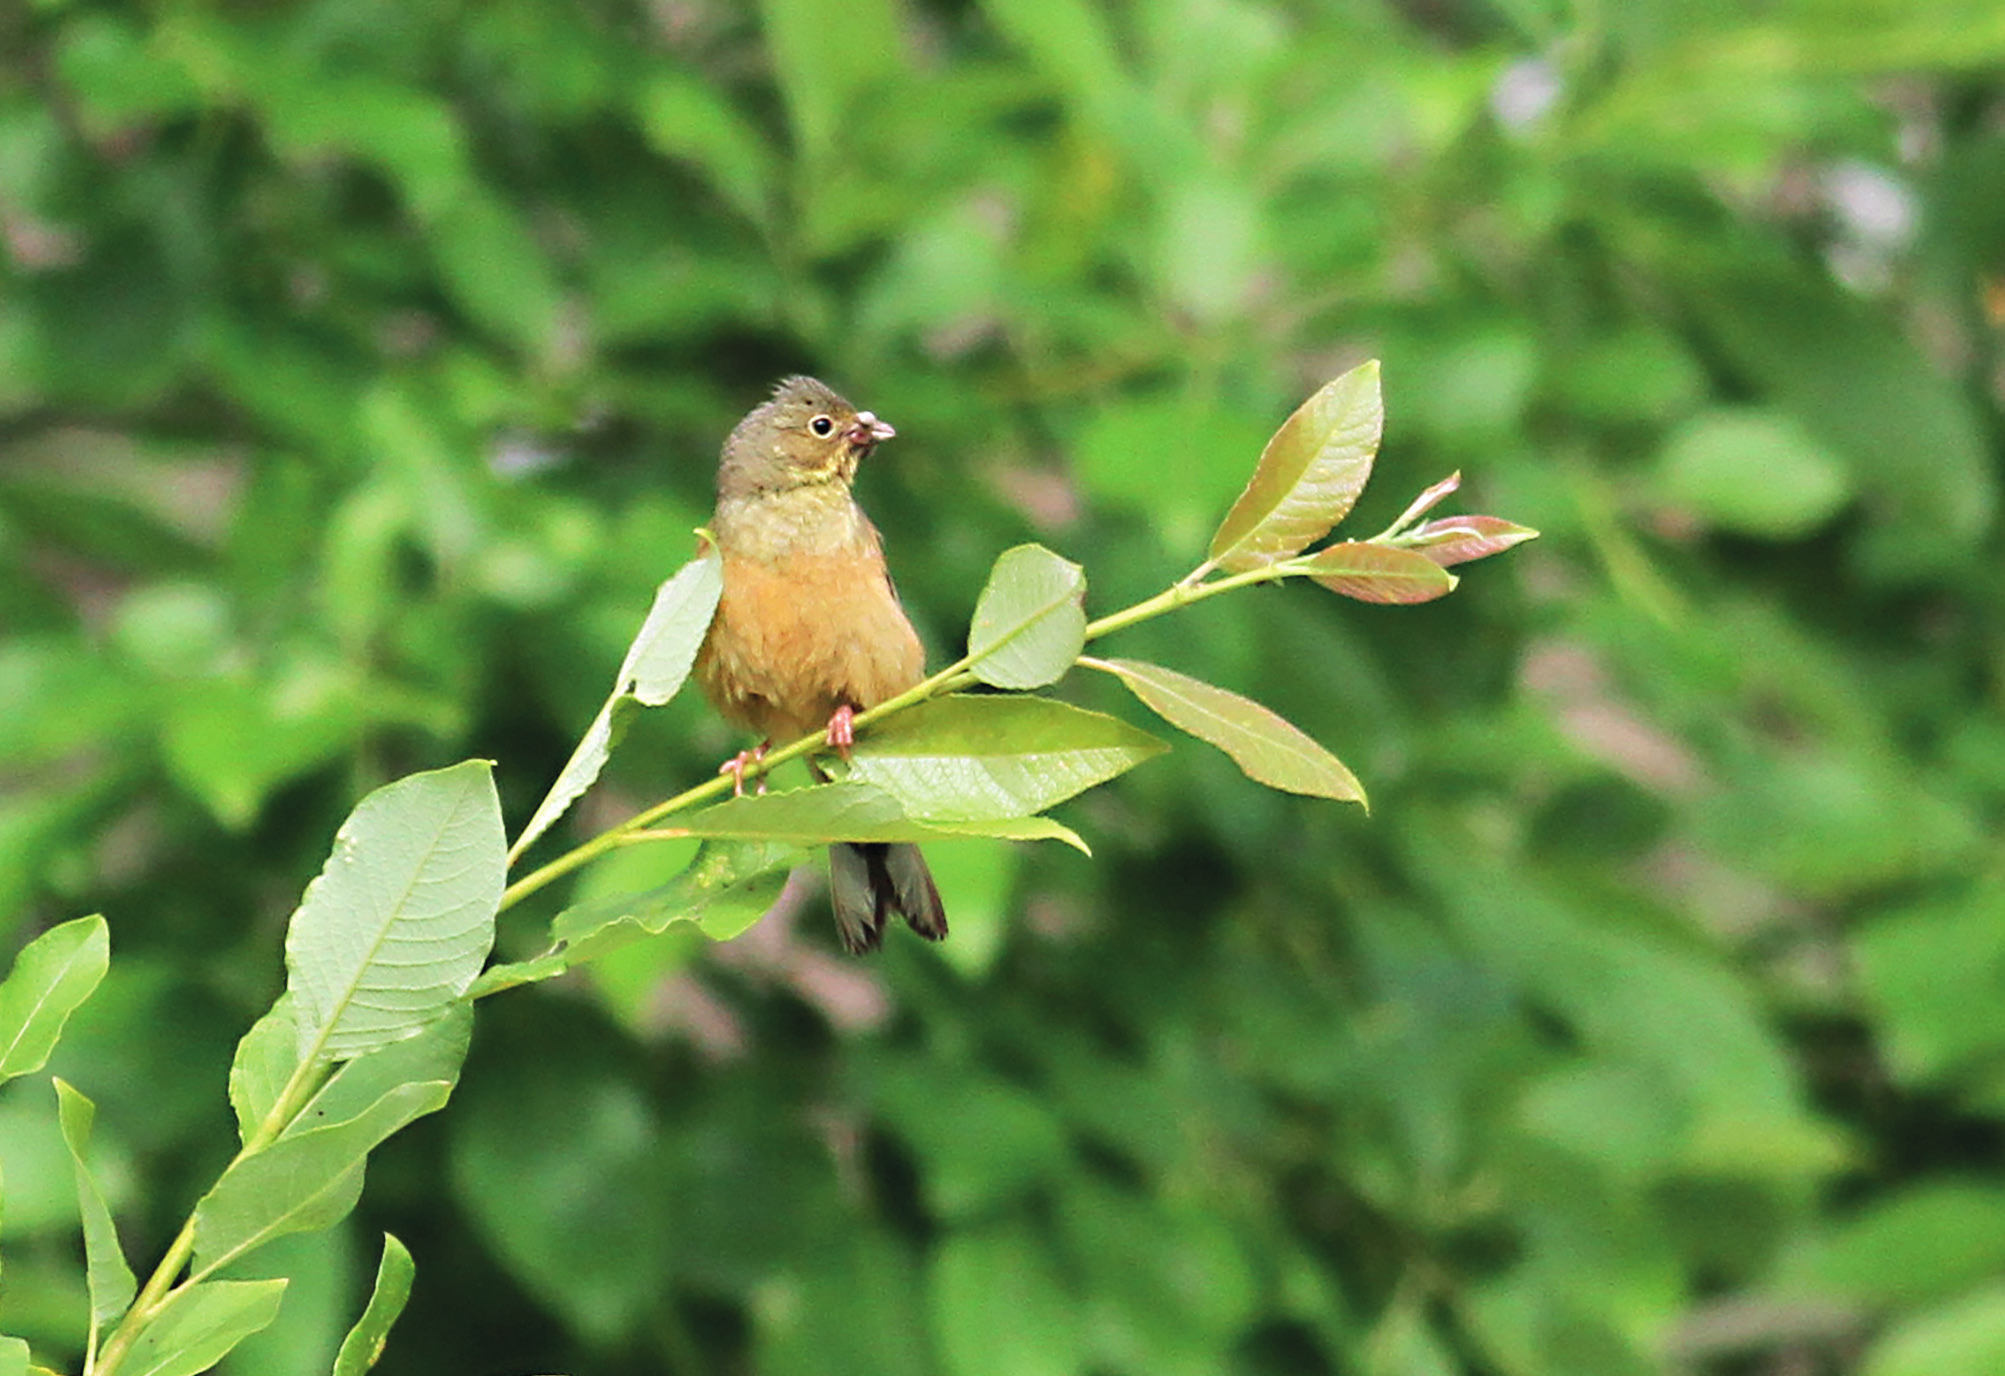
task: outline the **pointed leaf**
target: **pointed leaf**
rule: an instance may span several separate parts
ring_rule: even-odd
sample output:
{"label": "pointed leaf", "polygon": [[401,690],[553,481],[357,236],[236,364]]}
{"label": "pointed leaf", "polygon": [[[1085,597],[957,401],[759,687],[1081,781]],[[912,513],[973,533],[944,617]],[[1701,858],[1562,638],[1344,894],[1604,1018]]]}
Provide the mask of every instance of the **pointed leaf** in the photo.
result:
{"label": "pointed leaf", "polygon": [[854,749],[851,778],[878,785],[898,798],[907,814],[931,822],[1031,816],[1120,774],[1166,749],[1163,743],[1122,721],[1050,699],[1026,696],[955,695],[922,703],[881,723]]}
{"label": "pointed leaf", "polygon": [[499,807],[488,762],[469,761],[447,769],[415,775],[383,787],[362,801],[337,833],[333,853],[292,919],[286,942],[289,988],[294,995],[301,1059],[316,1063],[348,1059],[424,1029],[464,992],[478,973],[491,945],[506,865]]}
{"label": "pointed leaf", "polygon": [[109,1209],[88,1167],[86,1156],[95,1114],[93,1102],[59,1078],[53,1082],[58,1096],[60,1130],[72,1159],[84,1237],[92,1328],[96,1331],[125,1313],[136,1292],[136,1281],[123,1256]]}
{"label": "pointed leaf", "polygon": [[108,927],[101,915],[67,921],[43,933],[22,949],[4,983],[0,983],[0,1082],[41,1069],[53,1049],[70,1014],[94,991],[108,964]]}
{"label": "pointed leaf", "polygon": [[654,836],[701,836],[778,841],[800,846],[816,846],[835,841],[913,841],[978,836],[1017,840],[1062,840],[1084,851],[1084,846],[1071,831],[1041,816],[946,820],[936,823],[910,818],[893,794],[865,782],[841,782],[740,798],[677,819],[675,825],[652,829]]}
{"label": "pointed leaf", "polygon": [[1044,686],[1063,676],[1083,647],[1086,623],[1083,602],[1085,584],[1083,568],[1038,545],[1028,544],[1009,549],[996,561],[972,619],[969,638],[970,669],[980,681],[1001,688],[1020,690]]}
{"label": "pointed leaf", "polygon": [[721,560],[712,552],[691,561],[659,587],[652,606],[623,661],[612,692],[509,853],[511,859],[527,850],[596,780],[608,760],[617,736],[622,705],[660,706],[672,699],[686,680],[715,611],[722,589]]}
{"label": "pointed leaf", "polygon": [[1329,383],[1296,410],[1269,441],[1248,484],[1213,538],[1208,557],[1217,564],[1233,572],[1251,569],[1291,557],[1328,533],[1350,510],[1368,480],[1380,440],[1383,418],[1377,361],[1365,363]]}
{"label": "pointed leaf", "polygon": [[1437,519],[1400,536],[1400,547],[1419,553],[1438,565],[1447,567],[1486,557],[1537,537],[1538,531],[1493,516],[1469,515]]}
{"label": "pointed leaf", "polygon": [[194,1221],[197,1272],[207,1273],[240,1257],[264,1243],[289,1233],[326,1228],[346,1216],[360,1194],[365,1158],[382,1141],[412,1121],[444,1105],[451,1086],[439,1081],[396,1086],[363,1112],[342,1122],[286,1136],[262,1150],[238,1158],[196,1206]]}
{"label": "pointed leaf", "polygon": [[228,1084],[229,1099],[238,1122],[240,1141],[247,1141],[273,1109],[300,1064],[299,1041],[292,995],[285,992],[240,1040],[231,1067]]}
{"label": "pointed leaf", "polygon": [[1167,721],[1227,753],[1250,779],[1280,790],[1347,801],[1366,802],[1363,788],[1348,768],[1313,739],[1264,706],[1229,691],[1152,664],[1124,659],[1094,664],[1116,674],[1138,698]]}
{"label": "pointed leaf", "polygon": [[1302,563],[1303,570],[1328,589],[1362,601],[1385,604],[1412,604],[1435,600],[1453,590],[1458,580],[1422,553],[1392,546],[1360,542],[1343,542],[1319,551]]}
{"label": "pointed leaf", "polygon": [[462,999],[417,1035],[393,1043],[344,1063],[306,1104],[280,1138],[281,1142],[306,1132],[352,1121],[374,1107],[391,1090],[409,1085],[445,1084],[449,1092],[455,1086],[470,1045],[474,1014],[470,1003]]}
{"label": "pointed leaf", "polygon": [[253,1281],[217,1281],[193,1285],[175,1295],[145,1329],[118,1368],[120,1376],[196,1376],[211,1369],[241,1341],[268,1326],[277,1315],[287,1283],[283,1278]]}
{"label": "pointed leaf", "polygon": [[1460,488],[1462,474],[1458,470],[1423,491],[1378,540],[1383,542],[1405,531],[1424,514]]}
{"label": "pointed leaf", "polygon": [[385,1232],[383,1251],[371,1296],[364,1312],[342,1342],[333,1366],[331,1376],[363,1376],[380,1358],[390,1330],[408,1302],[416,1268],[409,1252],[394,1235]]}
{"label": "pointed leaf", "polygon": [[474,986],[474,997],[554,977],[569,969],[665,932],[676,921],[694,922],[711,940],[730,940],[768,911],[792,866],[803,857],[798,846],[769,842],[707,841],[681,875],[649,891],[580,905],[564,911],[552,922],[552,950],[532,959],[495,966],[484,973]]}

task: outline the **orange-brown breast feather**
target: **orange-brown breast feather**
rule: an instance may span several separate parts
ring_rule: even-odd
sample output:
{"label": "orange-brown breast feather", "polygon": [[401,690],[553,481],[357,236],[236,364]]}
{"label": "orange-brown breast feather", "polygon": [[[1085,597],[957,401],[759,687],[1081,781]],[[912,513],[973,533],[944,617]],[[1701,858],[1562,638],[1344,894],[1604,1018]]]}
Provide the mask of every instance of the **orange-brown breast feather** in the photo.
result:
{"label": "orange-brown breast feather", "polygon": [[863,710],[911,686],[923,676],[923,650],[893,591],[873,540],[867,547],[791,553],[770,561],[724,554],[724,592],[695,669],[700,684],[723,715],[781,743],[822,728],[840,705]]}

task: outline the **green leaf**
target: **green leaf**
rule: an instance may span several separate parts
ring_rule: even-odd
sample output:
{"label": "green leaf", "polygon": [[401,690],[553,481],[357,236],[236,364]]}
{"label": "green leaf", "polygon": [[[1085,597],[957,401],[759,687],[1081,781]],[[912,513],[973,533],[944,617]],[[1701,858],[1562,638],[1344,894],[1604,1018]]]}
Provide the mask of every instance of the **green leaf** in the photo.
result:
{"label": "green leaf", "polygon": [[1466,515],[1438,519],[1419,526],[1398,538],[1399,547],[1419,553],[1438,566],[1448,567],[1484,558],[1538,537],[1538,531],[1491,516]]}
{"label": "green leaf", "polygon": [[1053,1270],[1053,1249],[1015,1214],[1012,1220],[949,1233],[934,1251],[928,1289],[932,1328],[946,1376],[988,1376],[996,1370],[996,1354],[1007,1352],[1010,1376],[1071,1376],[1087,1367],[1086,1337],[1080,1311],[1081,1297]]}
{"label": "green leaf", "polygon": [[509,853],[511,859],[523,853],[598,779],[615,743],[621,705],[630,702],[649,707],[664,705],[675,696],[686,679],[712,619],[722,590],[721,560],[712,552],[690,562],[659,586],[649,612],[623,659],[614,689]]}
{"label": "green leaf", "polygon": [[275,1238],[291,1233],[328,1227],[345,1217],[360,1195],[365,1159],[377,1145],[407,1124],[445,1104],[452,1087],[443,1081],[401,1085],[388,1091],[367,1110],[343,1122],[288,1135],[262,1150],[237,1158],[199,1203],[194,1216],[197,1273],[206,1275]]}
{"label": "green leaf", "polygon": [[1859,1367],[1863,1376],[1942,1376],[1946,1373],[1987,1373],[2005,1369],[2005,1284],[1994,1281],[1949,1301],[1901,1316],[1878,1336]]}
{"label": "green leaf", "polygon": [[375,1365],[381,1355],[391,1328],[407,1303],[414,1279],[415,1267],[409,1252],[395,1235],[385,1233],[383,1251],[371,1296],[363,1314],[343,1340],[330,1376],[362,1376]]}
{"label": "green leaf", "polygon": [[196,1376],[209,1370],[244,1339],[269,1325],[277,1315],[287,1283],[283,1278],[252,1281],[211,1281],[190,1286],[176,1294],[144,1330],[118,1369],[121,1376]]}
{"label": "green leaf", "polygon": [[753,222],[763,224],[770,218],[777,162],[763,141],[758,126],[731,105],[722,92],[690,72],[670,70],[656,73],[641,88],[636,101],[640,129],[650,146],[664,155],[687,162],[707,177],[733,208]]}
{"label": "green leaf", "polygon": [[645,892],[578,905],[559,914],[552,924],[552,949],[539,957],[489,968],[474,985],[474,997],[553,977],[573,967],[660,934],[677,921],[693,922],[708,938],[722,942],[740,934],[768,910],[801,852],[793,845],[770,842],[707,841],[686,870],[667,883]]}
{"label": "green leaf", "polygon": [[1131,660],[1113,660],[1093,663],[1118,677],[1145,704],[1170,723],[1226,752],[1252,780],[1273,788],[1305,795],[1365,803],[1364,789],[1348,768],[1317,742],[1271,710],[1237,694],[1159,666]]}
{"label": "green leaf", "polygon": [[289,988],[294,996],[301,1059],[315,1064],[351,1058],[424,1029],[468,988],[488,954],[504,882],[505,854],[499,806],[488,762],[472,760],[446,769],[414,775],[377,790],[362,801],[338,831],[332,854],[292,919],[286,942]]}
{"label": "green leaf", "polygon": [[1881,1194],[1840,1220],[1826,1222],[1784,1258],[1772,1285],[1779,1292],[1874,1306],[1910,1306],[1948,1298],[2005,1271],[2005,1189],[1969,1180],[1905,1182],[1891,1194]]}
{"label": "green leaf", "polygon": [[1083,605],[1085,583],[1083,569],[1037,544],[1026,544],[1008,550],[996,561],[976,608],[969,632],[970,669],[980,681],[1004,689],[1028,689],[1046,685],[1063,676],[1083,647],[1086,621]]}
{"label": "green leaf", "polygon": [[1327,384],[1299,408],[1270,439],[1249,482],[1213,538],[1208,557],[1219,566],[1235,571],[1253,569],[1291,557],[1322,537],[1349,512],[1369,478],[1383,425],[1378,363],[1367,362]]}
{"label": "green leaf", "polygon": [[819,166],[835,148],[846,114],[867,90],[882,89],[885,79],[902,67],[903,41],[892,0],[762,0],[760,7],[767,48],[794,133],[797,150],[809,169]]}
{"label": "green leaf", "polygon": [[17,1338],[0,1336],[0,1376],[27,1376],[30,1350],[26,1342]]}
{"label": "green leaf", "polygon": [[110,1212],[85,1160],[95,1114],[93,1102],[59,1078],[54,1081],[59,1103],[59,1120],[62,1134],[72,1159],[84,1237],[92,1329],[96,1331],[124,1314],[136,1292],[136,1281],[123,1256]]}
{"label": "green leaf", "polygon": [[1657,484],[1662,501],[1687,509],[1708,526],[1757,538],[1790,539],[1805,536],[1831,520],[1854,496],[1852,476],[1844,459],[1785,413],[1749,409],[1719,410],[1688,418],[1671,435],[1658,461]]}
{"label": "green leaf", "polygon": [[1320,550],[1302,562],[1301,569],[1329,590],[1362,601],[1385,604],[1412,604],[1435,600],[1453,590],[1459,580],[1423,552],[1367,542],[1343,542]]}
{"label": "green leaf", "polygon": [[304,1132],[352,1121],[364,1114],[392,1090],[408,1085],[443,1083],[450,1089],[455,1086],[470,1044],[473,1022],[472,1004],[462,999],[417,1035],[386,1045],[343,1064],[286,1128],[280,1141]]}
{"label": "green leaf", "polygon": [[423,226],[437,272],[437,282],[472,320],[522,349],[531,358],[547,358],[555,352],[564,291],[546,253],[516,201],[496,195],[480,182],[471,180],[448,201],[427,210]]}
{"label": "green leaf", "polygon": [[1166,749],[1163,743],[1120,720],[1049,699],[1029,696],[954,695],[921,703],[884,721],[854,748],[850,778],[877,785],[896,797],[909,815],[931,822],[1029,817],[1127,771]]}
{"label": "green leaf", "polygon": [[229,1075],[228,1094],[239,1128],[240,1141],[247,1141],[275,1106],[300,1064],[298,1030],[291,993],[284,993],[239,1041]]}
{"label": "green leaf", "polygon": [[998,817],[919,821],[909,816],[895,795],[868,782],[850,781],[738,798],[676,819],[674,825],[652,829],[655,835],[712,837],[775,841],[801,846],[817,846],[836,841],[923,841],[948,837],[980,836],[1016,840],[1061,840],[1084,852],[1085,844],[1068,829],[1050,819],[1038,817]]}
{"label": "green leaf", "polygon": [[71,1013],[91,995],[106,971],[109,951],[108,926],[100,915],[71,920],[46,931],[22,949],[5,981],[0,983],[0,1082],[41,1069],[55,1045]]}

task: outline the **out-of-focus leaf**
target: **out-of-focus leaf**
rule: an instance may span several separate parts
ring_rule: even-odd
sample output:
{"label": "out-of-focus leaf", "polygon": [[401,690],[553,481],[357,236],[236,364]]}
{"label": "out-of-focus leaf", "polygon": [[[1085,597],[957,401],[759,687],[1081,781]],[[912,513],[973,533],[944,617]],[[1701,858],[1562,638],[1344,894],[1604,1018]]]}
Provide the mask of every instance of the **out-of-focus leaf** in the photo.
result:
{"label": "out-of-focus leaf", "polygon": [[2005,1047],[2005,931],[1994,919],[1998,904],[2005,901],[2005,887],[1994,881],[1976,884],[1966,891],[1880,914],[1851,935],[1849,954],[1881,1034],[1887,1066],[1896,1081],[1924,1093],[1956,1086],[1989,1095],[1992,1103],[2005,1102],[2005,1088],[1996,1069]]}
{"label": "out-of-focus leaf", "polygon": [[1291,557],[1322,537],[1350,511],[1369,478],[1384,423],[1377,362],[1364,363],[1327,384],[1295,411],[1268,442],[1251,480],[1212,539],[1209,558],[1230,571],[1250,569]]}
{"label": "out-of-focus leaf", "polygon": [[30,1351],[25,1341],[17,1338],[0,1336],[0,1376],[29,1376],[29,1363]]}
{"label": "out-of-focus leaf", "polygon": [[953,695],[917,705],[873,728],[854,748],[851,778],[879,786],[897,798],[909,814],[929,822],[961,822],[1028,817],[1110,779],[1163,751],[1162,743],[1119,720],[1048,699],[1026,696]]}
{"label": "out-of-focus leaf", "polygon": [[1004,689],[1029,689],[1055,682],[1071,666],[1083,646],[1086,622],[1083,606],[1085,583],[1083,568],[1037,545],[1022,545],[1007,551],[997,559],[975,610],[969,633],[970,670],[983,682]]}
{"label": "out-of-focus leaf", "polygon": [[365,1158],[387,1137],[446,1103],[451,1087],[443,1081],[400,1085],[390,1090],[366,1110],[346,1120],[285,1137],[234,1162],[197,1205],[194,1216],[196,1269],[206,1275],[283,1234],[329,1227],[347,1215],[360,1195]]}
{"label": "out-of-focus leaf", "polygon": [[935,1248],[927,1289],[934,1338],[946,1376],[984,1376],[994,1370],[995,1353],[1008,1351],[1012,1376],[1072,1376],[1085,1367],[1086,1348],[1078,1295],[1053,1270],[1051,1248],[1035,1237],[1025,1223],[1013,1220],[953,1231]]}
{"label": "out-of-focus leaf", "polygon": [[103,977],[109,962],[108,925],[100,915],[67,921],[43,933],[21,951],[5,981],[0,983],[0,1081],[39,1070],[46,1062],[71,1014],[91,995]]}
{"label": "out-of-focus leaf", "polygon": [[218,820],[232,828],[248,827],[271,792],[285,782],[347,752],[363,724],[356,682],[338,671],[302,665],[302,671],[284,685],[240,672],[174,683],[164,699],[163,747],[172,776],[205,803]]}
{"label": "out-of-focus leaf", "polygon": [[58,1100],[61,1131],[72,1159],[84,1237],[92,1330],[99,1330],[123,1314],[136,1293],[136,1280],[123,1256],[112,1217],[86,1159],[95,1113],[92,1102],[58,1077],[54,1082]]}
{"label": "out-of-focus leaf", "polygon": [[562,1315],[569,1326],[597,1342],[613,1342],[659,1310],[679,1213],[665,1159],[664,1128],[643,1087],[608,1054],[562,1059],[525,1053],[517,1046],[508,1078],[474,1082],[445,1123],[454,1195],[492,1253],[528,1291]]}
{"label": "out-of-focus leaf", "polygon": [[458,196],[427,215],[427,229],[441,281],[471,318],[538,359],[554,352],[562,293],[544,252],[512,205],[480,188],[468,187]]}
{"label": "out-of-focus leaf", "polygon": [[175,1295],[138,1338],[118,1371],[136,1376],[195,1376],[208,1371],[245,1338],[269,1325],[277,1315],[287,1283],[283,1278],[251,1281],[209,1281],[190,1286]]}
{"label": "out-of-focus leaf", "polygon": [[1065,1175],[1072,1158],[1063,1123],[1038,1096],[979,1072],[955,1073],[917,1063],[889,1068],[877,1091],[878,1108],[890,1129],[909,1144],[922,1170],[922,1187],[935,1215],[950,1223],[989,1217]]}
{"label": "out-of-focus leaf", "polygon": [[1946,1302],[1903,1316],[1878,1337],[1860,1365],[1862,1376],[1936,1376],[1949,1372],[1983,1373],[2005,1368],[2005,1284],[1993,1281]]}
{"label": "out-of-focus leaf", "polygon": [[[870,1371],[875,1376],[933,1376],[937,1369],[921,1320],[920,1287],[910,1248],[884,1227],[855,1227],[802,1257],[790,1303],[755,1306],[756,1338],[752,1367],[763,1376],[814,1376],[833,1371]],[[854,1279],[864,1274],[875,1278],[876,1284],[858,1288]]]}
{"label": "out-of-focus leaf", "polygon": [[287,933],[286,956],[302,1059],[317,1061],[345,1060],[422,1031],[470,986],[487,954],[503,887],[505,846],[490,764],[468,761],[446,769],[413,775],[377,790],[362,801],[338,830],[329,862],[309,887]]}
{"label": "out-of-focus leaf", "polygon": [[1971,1180],[1913,1184],[1819,1230],[1781,1264],[1774,1284],[1776,1291],[1871,1305],[1945,1301],[2005,1271],[2005,1189]]}
{"label": "out-of-focus leaf", "polygon": [[1742,242],[1728,259],[1697,253],[1673,266],[1681,274],[1705,273],[1690,285],[1708,331],[1735,365],[1831,450],[1844,455],[1857,489],[1874,500],[1868,556],[1886,575],[1906,580],[1960,558],[1990,525],[2000,498],[1980,421],[1960,388],[1932,364],[1895,324],[1820,274],[1808,273],[1796,256]]}
{"label": "out-of-focus leaf", "polygon": [[757,126],[740,114],[716,88],[683,71],[662,71],[646,83],[637,98],[641,129],[652,146],[669,156],[686,161],[703,173],[740,214],[755,223],[765,223],[771,212],[777,171],[774,156],[763,142]]}
{"label": "out-of-focus leaf", "polygon": [[1766,412],[1718,410],[1691,417],[1672,434],[1659,459],[1658,488],[1664,500],[1687,509],[1705,523],[1733,533],[1773,539],[1789,539],[1807,534],[1834,517],[1853,496],[1850,474],[1844,461],[1788,416]]}
{"label": "out-of-focus leaf", "polygon": [[843,121],[852,104],[868,90],[878,89],[903,66],[903,40],[896,10],[890,0],[762,0],[760,8],[768,49],[795,134],[796,144],[809,168],[821,166],[837,145]]}
{"label": "out-of-focus leaf", "polygon": [[1270,709],[1237,694],[1156,665],[1130,660],[1095,661],[1094,665],[1114,674],[1144,703],[1170,723],[1226,752],[1252,780],[1288,792],[1365,803],[1365,792],[1356,778],[1333,754]]}
{"label": "out-of-focus leaf", "polygon": [[363,1313],[343,1340],[333,1367],[332,1376],[362,1376],[375,1365],[382,1353],[390,1331],[408,1301],[416,1269],[409,1251],[394,1235],[385,1232],[383,1251],[369,1301]]}
{"label": "out-of-focus leaf", "polygon": [[1362,601],[1385,604],[1411,604],[1432,601],[1454,590],[1458,580],[1424,552],[1365,542],[1343,542],[1316,552],[1304,565],[1304,571],[1329,590]]}
{"label": "out-of-focus leaf", "polygon": [[674,697],[686,679],[715,612],[722,590],[721,560],[711,553],[693,560],[660,585],[649,612],[624,657],[614,689],[510,851],[510,860],[526,851],[598,778],[616,741],[622,704],[630,702],[648,707],[661,706]]}

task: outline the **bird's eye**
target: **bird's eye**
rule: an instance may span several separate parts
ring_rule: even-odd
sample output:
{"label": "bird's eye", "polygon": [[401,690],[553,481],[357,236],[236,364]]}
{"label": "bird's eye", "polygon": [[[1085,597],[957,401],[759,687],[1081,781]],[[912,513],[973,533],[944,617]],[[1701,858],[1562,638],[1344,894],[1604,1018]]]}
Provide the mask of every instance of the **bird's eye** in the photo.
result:
{"label": "bird's eye", "polygon": [[813,434],[819,437],[827,437],[832,433],[835,427],[832,418],[826,415],[817,415],[809,422],[809,427]]}

